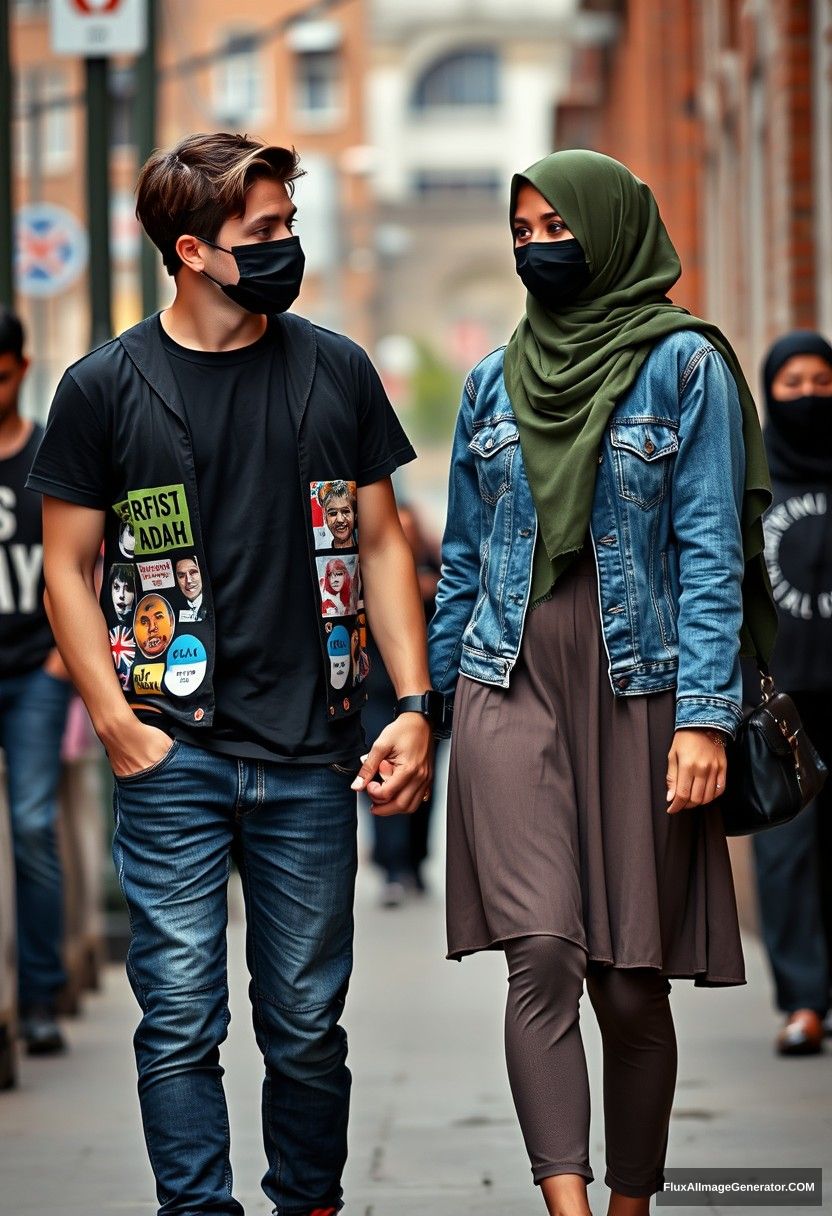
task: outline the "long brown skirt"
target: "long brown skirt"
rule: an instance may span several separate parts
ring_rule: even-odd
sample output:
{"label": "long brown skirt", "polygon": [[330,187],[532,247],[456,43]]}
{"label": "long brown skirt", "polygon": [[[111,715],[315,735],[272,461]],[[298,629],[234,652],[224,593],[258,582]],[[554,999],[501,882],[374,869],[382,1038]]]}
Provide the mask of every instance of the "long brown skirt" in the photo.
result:
{"label": "long brown skirt", "polygon": [[672,691],[627,698],[613,697],[600,625],[595,564],[590,551],[557,584],[553,597],[528,613],[521,650],[507,691],[460,676],[455,707],[448,796],[447,899],[448,958],[457,958],[482,949],[499,948],[509,939],[532,934],[562,936],[580,945],[592,960],[624,968],[653,967],[669,978],[693,978],[699,986],[742,985],[745,975],[730,861],[720,814],[714,806],[666,813],[666,760],[674,732],[675,697]]}

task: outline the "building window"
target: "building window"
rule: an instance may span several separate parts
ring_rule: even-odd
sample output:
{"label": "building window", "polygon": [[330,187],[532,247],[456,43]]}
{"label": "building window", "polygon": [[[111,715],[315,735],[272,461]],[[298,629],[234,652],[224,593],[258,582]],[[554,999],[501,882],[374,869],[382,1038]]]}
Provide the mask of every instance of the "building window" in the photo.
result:
{"label": "building window", "polygon": [[120,67],[110,69],[108,84],[110,115],[110,142],[112,148],[130,148],[136,144],[135,129],[135,96],[136,92],[135,71],[133,67]]}
{"label": "building window", "polygon": [[13,17],[25,20],[46,17],[49,9],[49,0],[14,0],[13,9]]}
{"label": "building window", "polygon": [[502,185],[500,172],[495,169],[432,170],[417,170],[413,177],[413,189],[415,194],[425,198],[429,198],[492,197],[499,195]]}
{"label": "building window", "polygon": [[340,57],[338,51],[323,50],[298,53],[296,61],[297,111],[301,116],[314,118],[331,116],[340,110]]}
{"label": "building window", "polygon": [[247,31],[233,31],[227,33],[222,44],[221,56],[216,66],[214,80],[214,110],[217,120],[230,125],[244,125],[263,116],[264,108],[264,76],[262,56],[256,35]]}
{"label": "building window", "polygon": [[300,120],[313,126],[328,125],[340,114],[342,106],[342,85],[343,61],[341,51],[344,33],[338,21],[314,18],[300,20],[291,25],[288,32],[288,45],[294,56],[295,84],[295,111]]}
{"label": "building window", "polygon": [[450,54],[434,61],[423,73],[416,83],[412,99],[412,108],[418,112],[450,107],[494,108],[499,102],[499,62],[497,53],[490,49],[468,49]]}
{"label": "building window", "polygon": [[40,158],[34,171],[54,174],[65,172],[74,162],[74,122],[77,111],[76,105],[71,99],[71,78],[68,69],[50,67],[24,69],[16,78],[17,100],[17,164],[25,173],[32,173],[32,156]]}

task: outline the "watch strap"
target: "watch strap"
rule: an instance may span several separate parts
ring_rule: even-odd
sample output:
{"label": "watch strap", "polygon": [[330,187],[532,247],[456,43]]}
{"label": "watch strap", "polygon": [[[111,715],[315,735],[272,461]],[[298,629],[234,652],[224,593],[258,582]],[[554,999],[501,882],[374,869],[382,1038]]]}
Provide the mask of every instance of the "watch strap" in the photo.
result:
{"label": "watch strap", "polygon": [[424,716],[435,729],[441,728],[445,725],[446,713],[446,702],[442,694],[434,690],[428,690],[422,694],[405,696],[397,701],[395,709],[396,716],[404,712],[416,712]]}

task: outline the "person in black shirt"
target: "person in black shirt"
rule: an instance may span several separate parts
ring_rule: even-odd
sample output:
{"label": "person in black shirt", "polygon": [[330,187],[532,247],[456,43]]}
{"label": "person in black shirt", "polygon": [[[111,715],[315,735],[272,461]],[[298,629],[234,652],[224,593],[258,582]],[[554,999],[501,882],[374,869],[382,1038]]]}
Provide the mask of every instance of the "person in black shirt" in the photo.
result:
{"label": "person in black shirt", "polygon": [[43,433],[42,428],[19,416],[19,393],[29,363],[23,353],[24,331],[17,316],[0,310],[0,745],[4,750],[16,875],[18,978],[21,1035],[32,1055],[60,1052],[66,1046],[55,1018],[55,998],[66,980],[61,957],[63,930],[62,876],[56,836],[57,800],[61,766],[60,749],[72,689],[55,647],[43,602],[43,556],[40,495],[25,488],[26,477]]}
{"label": "person in black shirt", "polygon": [[[299,292],[304,260],[294,225],[291,183],[300,171],[295,153],[241,135],[195,135],[150,158],[139,177],[137,214],[176,282],[175,302],[69,368],[59,386],[29,484],[44,494],[45,563],[49,608],[59,646],[108,753],[115,777],[114,857],[131,913],[130,979],[144,1015],[135,1038],[142,1117],[162,1210],[241,1216],[231,1190],[227,1120],[217,1058],[228,1020],[225,954],[226,884],[232,849],[243,877],[255,1032],[266,1062],[262,1117],[268,1167],[262,1186],[283,1216],[326,1216],[340,1209],[350,1084],[341,1014],[351,971],[353,890],[356,864],[356,791],[365,788],[377,814],[413,812],[429,794],[432,775],[432,730],[420,706],[430,704],[425,628],[414,563],[399,523],[389,475],[414,455],[364,351],[345,339],[286,312]],[[367,750],[360,722],[366,668],[351,661],[351,638],[367,613],[403,710]],[[95,605],[91,571],[103,537],[106,567],[127,558],[134,564],[138,602],[130,627],[115,619],[109,595]],[[317,562],[337,551],[362,591],[352,611],[333,619],[323,613]],[[325,536],[322,486],[347,488],[349,525]],[[193,571],[198,568],[201,599],[195,613]]]}
{"label": "person in black shirt", "polygon": [[[767,409],[766,446],[772,480],[773,502],[765,518],[766,560],[778,611],[778,635],[770,666],[778,686],[793,696],[805,730],[827,765],[832,765],[832,397],[832,345],[818,333],[797,330],[776,340],[764,362],[763,385]],[[753,836],[762,933],[775,983],[776,1003],[785,1018],[774,1047],[784,1057],[820,1053],[832,990],[832,782],[828,782],[817,798],[790,823]],[[759,679],[746,671],[746,700],[759,702]]]}
{"label": "person in black shirt", "polygon": [[[426,892],[426,884],[422,870],[428,855],[429,832],[434,802],[433,790],[431,796],[410,816],[374,816],[372,822],[374,838],[372,860],[383,872],[383,883],[379,903],[383,908],[395,908],[403,903],[409,891]],[[430,623],[435,611],[436,592],[441,572],[439,548],[424,532],[417,509],[410,503],[399,502],[400,522],[415,559],[426,623]],[[370,730],[381,729],[389,718],[396,701],[395,690],[372,637],[368,637],[370,668],[367,683],[369,699],[364,718]]]}

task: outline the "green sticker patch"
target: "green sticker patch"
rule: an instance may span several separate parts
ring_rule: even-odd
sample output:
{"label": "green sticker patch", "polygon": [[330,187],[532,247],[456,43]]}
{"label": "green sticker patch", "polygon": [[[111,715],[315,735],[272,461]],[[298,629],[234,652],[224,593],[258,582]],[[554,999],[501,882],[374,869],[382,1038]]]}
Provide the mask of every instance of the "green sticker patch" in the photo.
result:
{"label": "green sticker patch", "polygon": [[135,556],[154,555],[171,549],[193,547],[193,538],[184,485],[175,484],[166,486],[129,491],[126,499],[114,504],[114,508],[124,521],[129,523],[135,536]]}

